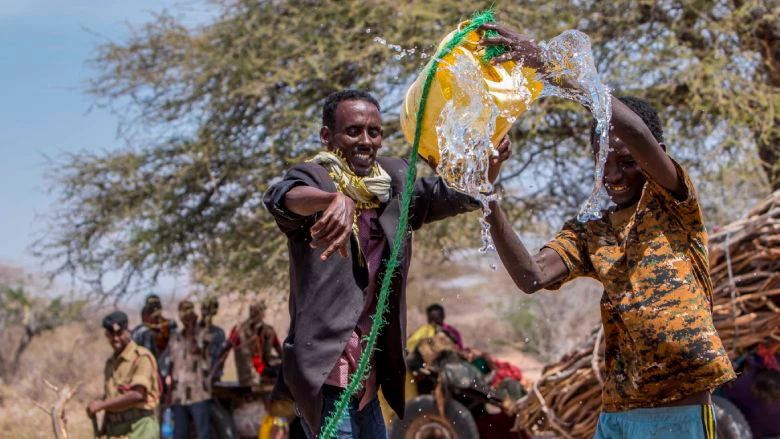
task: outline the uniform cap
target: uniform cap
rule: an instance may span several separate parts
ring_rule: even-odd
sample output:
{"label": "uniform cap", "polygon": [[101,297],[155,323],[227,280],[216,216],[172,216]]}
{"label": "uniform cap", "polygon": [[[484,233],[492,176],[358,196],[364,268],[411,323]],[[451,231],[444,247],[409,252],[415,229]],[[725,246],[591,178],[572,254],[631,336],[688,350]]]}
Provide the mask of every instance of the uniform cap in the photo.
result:
{"label": "uniform cap", "polygon": [[124,312],[120,311],[115,311],[105,317],[102,322],[102,326],[108,331],[115,333],[124,331],[128,329],[128,317]]}

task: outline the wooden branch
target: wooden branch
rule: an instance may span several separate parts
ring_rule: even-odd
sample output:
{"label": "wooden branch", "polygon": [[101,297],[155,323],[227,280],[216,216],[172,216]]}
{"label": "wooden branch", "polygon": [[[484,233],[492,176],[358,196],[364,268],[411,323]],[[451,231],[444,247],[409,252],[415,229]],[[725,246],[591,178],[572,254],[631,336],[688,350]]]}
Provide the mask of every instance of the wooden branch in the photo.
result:
{"label": "wooden branch", "polygon": [[59,392],[59,388],[54,385],[45,378],[42,378],[42,380],[47,386],[48,387],[56,393]]}
{"label": "wooden branch", "polygon": [[50,409],[48,408],[36,401],[31,399],[28,399],[28,403],[29,402],[34,405],[48,415],[50,414]]}
{"label": "wooden branch", "polygon": [[67,420],[65,410],[66,405],[75,394],[81,384],[79,383],[73,386],[65,385],[59,388],[46,379],[42,379],[46,386],[56,393],[56,397],[50,408],[36,401],[30,399],[30,402],[49,416],[51,420],[51,423],[55,439],[68,439],[69,437],[67,430]]}

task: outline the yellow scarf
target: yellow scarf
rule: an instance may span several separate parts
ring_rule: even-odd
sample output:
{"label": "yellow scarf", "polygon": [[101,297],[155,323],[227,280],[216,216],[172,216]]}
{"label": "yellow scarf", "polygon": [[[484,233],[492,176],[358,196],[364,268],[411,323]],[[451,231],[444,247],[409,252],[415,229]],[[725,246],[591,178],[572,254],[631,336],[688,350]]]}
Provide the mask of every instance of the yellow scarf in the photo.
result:
{"label": "yellow scarf", "polygon": [[375,162],[368,176],[363,177],[359,176],[352,171],[339,151],[334,152],[326,151],[320,152],[307,162],[317,163],[327,168],[332,179],[338,191],[350,197],[355,203],[357,209],[369,209],[379,207],[380,203],[389,201],[391,189],[391,178],[379,164]]}

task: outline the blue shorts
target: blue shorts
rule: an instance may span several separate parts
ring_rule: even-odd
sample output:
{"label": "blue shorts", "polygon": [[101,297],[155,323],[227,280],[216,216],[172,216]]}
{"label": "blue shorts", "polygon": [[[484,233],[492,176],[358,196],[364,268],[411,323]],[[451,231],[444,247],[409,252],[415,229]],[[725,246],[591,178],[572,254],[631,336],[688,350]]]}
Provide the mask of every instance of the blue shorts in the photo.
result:
{"label": "blue shorts", "polygon": [[638,409],[613,413],[601,413],[598,422],[595,439],[616,439],[629,438],[634,439],[657,438],[716,439],[716,424],[713,410],[711,405],[690,405],[686,406]]}

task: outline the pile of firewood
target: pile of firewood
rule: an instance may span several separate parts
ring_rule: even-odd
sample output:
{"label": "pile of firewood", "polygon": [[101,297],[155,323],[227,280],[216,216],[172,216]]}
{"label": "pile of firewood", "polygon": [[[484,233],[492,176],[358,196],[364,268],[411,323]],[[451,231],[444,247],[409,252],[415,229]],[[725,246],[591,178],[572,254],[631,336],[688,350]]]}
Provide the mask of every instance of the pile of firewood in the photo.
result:
{"label": "pile of firewood", "polygon": [[[709,262],[714,290],[713,316],[715,324],[726,349],[733,360],[763,342],[773,340],[780,341],[780,190],[751,210],[747,218],[718,229],[709,238]],[[589,438],[593,436],[601,406],[601,385],[604,372],[603,359],[603,331],[597,330],[576,349],[563,357],[560,361],[545,368],[543,375],[533,386],[526,397],[518,401],[515,407],[517,418],[515,427],[532,433],[550,431],[565,438]]]}

